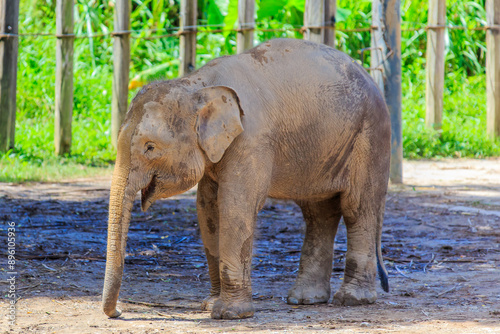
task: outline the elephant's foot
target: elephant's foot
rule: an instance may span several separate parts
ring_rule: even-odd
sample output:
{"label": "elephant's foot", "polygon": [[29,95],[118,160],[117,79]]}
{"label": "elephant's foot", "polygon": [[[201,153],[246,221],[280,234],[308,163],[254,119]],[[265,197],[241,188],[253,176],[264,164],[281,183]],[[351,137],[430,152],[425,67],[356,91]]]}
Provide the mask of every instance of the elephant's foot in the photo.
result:
{"label": "elephant's foot", "polygon": [[212,308],[211,317],[214,319],[240,319],[252,317],[254,314],[254,309],[252,301],[240,302],[225,302],[220,298],[215,301]]}
{"label": "elephant's foot", "polygon": [[313,284],[296,283],[288,293],[287,303],[292,305],[305,304],[307,305],[321,303],[327,303],[330,297],[331,291],[329,281],[328,284],[323,284],[319,283]]}
{"label": "elephant's foot", "polygon": [[213,294],[215,295],[210,295],[210,296],[204,299],[201,305],[201,309],[205,311],[212,311],[214,304],[217,299],[219,299],[219,295],[217,294],[218,295]]}
{"label": "elephant's foot", "polygon": [[333,303],[337,305],[348,306],[354,306],[359,305],[370,304],[375,302],[377,298],[377,293],[374,288],[362,287],[350,284],[346,285],[343,284],[339,290],[334,294]]}

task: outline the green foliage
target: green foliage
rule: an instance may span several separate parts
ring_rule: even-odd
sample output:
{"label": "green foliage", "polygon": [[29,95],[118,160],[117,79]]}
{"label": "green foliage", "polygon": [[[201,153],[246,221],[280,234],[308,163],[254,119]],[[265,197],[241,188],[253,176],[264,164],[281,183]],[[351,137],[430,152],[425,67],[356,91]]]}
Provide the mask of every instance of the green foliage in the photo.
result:
{"label": "green foliage", "polygon": [[[500,155],[500,142],[489,139],[486,134],[485,39],[485,30],[447,29],[445,36],[445,81],[443,123],[441,131],[437,132],[425,127],[425,67],[426,33],[424,29],[402,31],[403,101],[403,139],[404,155],[409,158],[456,157],[480,157]],[[451,26],[472,28],[486,25],[486,14],[484,8],[484,0],[470,1],[453,0],[447,2],[447,25]],[[415,2],[402,0],[402,28],[423,28],[427,23],[428,2],[422,2],[420,6],[415,6]]]}
{"label": "green foliage", "polygon": [[485,75],[467,76],[464,70],[447,73],[444,95],[443,126],[440,132],[425,127],[425,71],[420,70],[425,64],[424,58],[419,58],[412,64],[408,66],[407,71],[403,73],[403,144],[405,157],[410,158],[470,157],[479,158],[490,156],[496,156],[500,154],[500,143],[488,139],[486,135],[486,112]]}
{"label": "green foliage", "polygon": [[7,182],[47,181],[59,181],[65,179],[85,178],[103,175],[111,175],[112,171],[112,164],[107,164],[104,166],[97,166],[70,158],[65,157],[43,156],[33,156],[26,152],[9,150],[0,158],[0,182]]}
{"label": "green foliage", "polygon": [[287,38],[301,38],[302,36],[299,30],[303,23],[305,0],[260,0],[256,1],[257,9],[257,16],[256,20],[260,28],[265,30],[284,29],[280,32],[268,31],[259,31],[255,34],[258,41],[263,41],[278,37]]}
{"label": "green foliage", "polygon": [[[361,0],[357,1],[337,0],[337,7],[340,9],[346,9],[350,11],[350,13],[345,13],[342,21],[337,19],[336,26],[340,29],[357,29],[370,27],[371,23],[371,6],[372,0]],[[348,32],[336,31],[337,44],[337,48],[342,51],[348,54],[355,59],[359,59],[360,56],[358,52],[359,50],[370,46],[370,32]]]}
{"label": "green foliage", "polygon": [[[75,0],[75,34],[95,37],[75,39],[74,68],[74,88],[73,145],[71,155],[61,158],[53,156],[55,57],[55,38],[22,36],[19,40],[18,85],[16,135],[16,149],[0,155],[0,180],[44,180],[75,175],[85,169],[91,170],[95,166],[109,166],[116,156],[110,142],[110,134],[113,39],[109,36],[97,36],[113,30],[114,0]],[[456,156],[481,157],[500,154],[500,144],[486,138],[485,63],[485,31],[479,30],[447,29],[446,38],[446,72],[443,129],[439,132],[427,129],[424,124],[425,110],[425,68],[426,32],[428,0],[401,0],[402,22],[403,110],[403,135],[405,156],[409,158],[452,157]],[[131,47],[131,88],[129,98],[133,97],[139,86],[150,80],[175,78],[178,74],[179,42],[177,36],[170,36],[179,24],[179,0],[132,0],[131,27],[134,32]],[[213,58],[236,53],[236,33],[232,30],[237,24],[237,0],[198,0],[199,12],[198,23],[207,27],[199,27],[197,51],[197,65],[201,66]],[[301,38],[300,28],[303,24],[304,0],[256,0],[256,19],[259,30],[255,33],[256,43],[276,37]],[[55,33],[55,0],[21,1],[19,28],[21,33]],[[484,0],[467,1],[451,0],[447,2],[447,25],[473,27],[485,24]],[[336,24],[339,29],[352,29],[365,28],[371,25],[371,0],[348,1],[338,0]],[[337,32],[337,47],[356,59],[360,58],[359,50],[370,45],[370,31]],[[364,66],[368,68],[369,56],[368,52]]]}

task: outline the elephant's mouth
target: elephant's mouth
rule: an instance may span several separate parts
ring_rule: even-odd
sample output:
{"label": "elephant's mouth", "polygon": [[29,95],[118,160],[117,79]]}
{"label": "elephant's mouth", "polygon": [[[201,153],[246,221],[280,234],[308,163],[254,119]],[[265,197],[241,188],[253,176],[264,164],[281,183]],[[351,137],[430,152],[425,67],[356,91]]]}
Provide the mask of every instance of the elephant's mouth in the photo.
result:
{"label": "elephant's mouth", "polygon": [[145,188],[141,190],[141,205],[142,211],[146,211],[151,205],[154,201],[153,197],[156,191],[157,182],[157,178],[154,174],[150,182]]}

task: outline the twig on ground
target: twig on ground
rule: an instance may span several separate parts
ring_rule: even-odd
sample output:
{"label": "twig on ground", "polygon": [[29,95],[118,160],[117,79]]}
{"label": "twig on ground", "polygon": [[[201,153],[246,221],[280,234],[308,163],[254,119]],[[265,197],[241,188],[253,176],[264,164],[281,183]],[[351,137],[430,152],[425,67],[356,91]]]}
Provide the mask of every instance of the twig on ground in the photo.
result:
{"label": "twig on ground", "polygon": [[171,307],[171,306],[161,303],[153,303],[145,302],[130,300],[123,300],[122,302],[139,305],[151,307]]}
{"label": "twig on ground", "polygon": [[384,260],[398,263],[408,263],[412,261],[414,260],[401,259],[398,259],[386,256],[384,256]]}
{"label": "twig on ground", "polygon": [[37,255],[21,254],[18,255],[19,258],[28,259],[46,259],[48,260],[65,259],[69,258],[74,259],[83,260],[96,261],[100,261],[105,260],[105,256],[99,257],[89,257],[76,254],[75,254],[56,253],[58,254]]}
{"label": "twig on ground", "polygon": [[469,224],[470,230],[472,233],[476,233],[477,231],[477,229],[474,225],[470,219],[471,218],[468,218],[468,222]]}
{"label": "twig on ground", "polygon": [[94,251],[94,248],[91,248],[87,250],[88,251],[83,254],[84,258],[86,256],[89,256],[87,255]]}
{"label": "twig on ground", "polygon": [[430,264],[434,261],[435,257],[435,255],[433,252],[431,260],[424,266],[423,271],[425,273],[428,266]]}
{"label": "twig on ground", "polygon": [[473,258],[475,259],[459,259],[443,260],[439,263],[473,263],[471,262],[478,263],[486,263],[489,261],[480,259]]}
{"label": "twig on ground", "polygon": [[130,300],[122,300],[122,302],[132,304],[150,307],[167,308],[172,308],[191,309],[195,310],[199,309],[197,307],[193,307],[181,305],[171,305],[160,303],[153,303],[145,302]]}
{"label": "twig on ground", "polygon": [[182,237],[179,239],[173,242],[172,245],[181,243],[188,239],[187,235],[186,237],[185,235],[184,237]]}
{"label": "twig on ground", "polygon": [[47,269],[51,271],[57,271],[57,270],[50,267],[49,267],[43,263],[42,262],[42,266],[43,266]]}
{"label": "twig on ground", "polygon": [[66,305],[66,304],[54,299],[52,301],[61,305],[67,308],[73,309],[72,308]]}
{"label": "twig on ground", "polygon": [[27,290],[37,287],[41,285],[41,283],[38,283],[30,286],[22,287],[17,288],[17,290]]}
{"label": "twig on ground", "polygon": [[458,284],[456,285],[450,289],[447,290],[440,293],[435,296],[437,298],[438,298],[450,292],[452,292],[457,289],[460,285],[461,284]]}
{"label": "twig on ground", "polygon": [[403,277],[411,279],[412,278],[402,272],[397,265],[393,266],[395,267],[399,274],[401,274]]}
{"label": "twig on ground", "polygon": [[156,314],[163,317],[169,317],[170,316],[171,318],[171,315],[169,315],[156,311]]}

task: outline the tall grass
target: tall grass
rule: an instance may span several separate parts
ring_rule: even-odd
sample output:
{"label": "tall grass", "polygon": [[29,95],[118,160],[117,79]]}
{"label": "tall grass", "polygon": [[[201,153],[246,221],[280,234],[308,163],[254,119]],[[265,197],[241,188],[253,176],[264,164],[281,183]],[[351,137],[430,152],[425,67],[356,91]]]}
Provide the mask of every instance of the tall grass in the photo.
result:
{"label": "tall grass", "polygon": [[[53,144],[55,61],[55,39],[48,37],[25,37],[19,39],[16,139],[15,149],[0,155],[0,180],[42,180],[77,175],[83,169],[110,166],[116,154],[110,143],[110,122],[112,70],[112,37],[100,37],[76,39],[74,61],[74,104],[72,153],[65,157],[55,157]],[[448,30],[446,36],[446,72],[443,129],[439,133],[424,127],[425,103],[425,65],[427,0],[402,0],[403,123],[404,155],[409,158],[450,157],[482,157],[500,154],[500,145],[486,137],[485,64],[485,31]],[[154,38],[171,32],[178,24],[179,5],[177,0],[132,0],[131,28],[134,32],[131,47],[130,99],[142,84],[150,80],[175,78],[178,73],[179,42],[177,37]],[[237,15],[237,0],[199,0],[199,23],[210,27],[199,29],[197,49],[197,66],[201,66],[212,58],[236,52],[236,32],[213,33],[224,24],[228,28],[235,27]],[[256,0],[258,27],[274,29],[289,29],[281,32],[255,32],[256,42],[276,37],[300,38],[300,33],[291,29],[302,26],[304,0]],[[114,0],[75,0],[75,31],[77,35],[107,33],[113,30]],[[21,33],[55,32],[55,0],[21,1],[19,28]],[[451,0],[447,2],[448,25],[472,27],[485,24],[484,0],[473,1]],[[371,0],[348,1],[338,0],[337,27],[342,28],[368,27],[371,23]],[[370,32],[345,33],[337,31],[337,47],[359,60],[359,50],[370,45]],[[51,166],[64,172],[50,177],[44,176]],[[369,54],[364,66],[369,64]]]}

